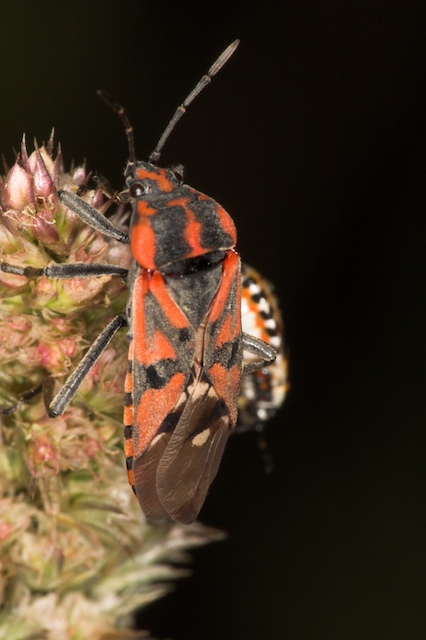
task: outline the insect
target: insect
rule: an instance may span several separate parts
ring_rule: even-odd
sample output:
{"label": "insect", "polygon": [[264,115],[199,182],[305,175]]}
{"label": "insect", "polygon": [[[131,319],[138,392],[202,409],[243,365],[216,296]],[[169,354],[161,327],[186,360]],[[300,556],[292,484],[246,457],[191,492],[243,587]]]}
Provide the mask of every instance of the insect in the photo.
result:
{"label": "insect", "polygon": [[[103,91],[99,94],[124,122],[130,155],[124,173],[126,188],[119,197],[130,203],[132,211],[128,234],[114,226],[109,220],[77,195],[68,191],[58,191],[60,201],[89,225],[107,237],[130,244],[133,260],[130,270],[111,264],[73,264],[51,265],[43,269],[23,268],[1,263],[2,271],[33,277],[43,275],[50,278],[81,278],[117,275],[128,283],[129,293],[127,308],[105,327],[61,389],[47,406],[50,417],[61,415],[75,395],[81,383],[119,329],[127,325],[129,346],[128,368],[125,380],[124,447],[129,481],[146,516],[154,521],[169,518],[182,523],[190,523],[197,517],[218,469],[226,442],[237,423],[237,404],[242,376],[249,375],[273,363],[277,355],[275,348],[258,337],[243,332],[241,324],[241,265],[236,249],[235,223],[221,205],[183,182],[183,166],[160,168],[158,164],[165,142],[188,106],[228,60],[238,45],[237,40],[227,47],[175,112],[147,161],[136,160],[133,130],[122,106]],[[243,362],[243,352],[250,355]]]}
{"label": "insect", "polygon": [[[288,387],[287,378],[287,361],[284,351],[283,338],[283,323],[277,300],[271,284],[266,280],[252,267],[242,263],[242,325],[243,331],[258,338],[271,345],[276,351],[276,360],[267,367],[256,370],[249,374],[242,377],[238,405],[238,432],[249,430],[262,431],[266,421],[273,417],[284,401]],[[245,360],[253,360],[254,356],[246,353]]]}

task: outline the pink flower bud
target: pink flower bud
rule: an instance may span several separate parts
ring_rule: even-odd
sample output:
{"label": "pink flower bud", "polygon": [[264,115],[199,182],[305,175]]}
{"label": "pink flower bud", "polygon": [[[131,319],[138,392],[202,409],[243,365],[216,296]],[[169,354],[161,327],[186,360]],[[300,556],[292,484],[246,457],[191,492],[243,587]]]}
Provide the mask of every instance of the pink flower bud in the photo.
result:
{"label": "pink flower bud", "polygon": [[0,541],[4,541],[8,539],[11,534],[13,530],[13,528],[11,524],[7,522],[0,522]]}
{"label": "pink flower bud", "polygon": [[35,351],[35,358],[38,362],[41,365],[51,372],[63,371],[64,365],[75,352],[76,340],[72,338],[63,338],[55,341],[54,343],[41,341],[40,342]]}
{"label": "pink flower bud", "polygon": [[29,165],[34,177],[34,189],[37,196],[46,197],[52,193],[53,184],[48,168],[53,172],[53,161],[43,146],[40,150],[37,146],[36,148],[29,158]]}
{"label": "pink flower bud", "polygon": [[8,208],[17,210],[21,210],[34,201],[33,178],[16,162],[8,174],[4,186],[4,209]]}

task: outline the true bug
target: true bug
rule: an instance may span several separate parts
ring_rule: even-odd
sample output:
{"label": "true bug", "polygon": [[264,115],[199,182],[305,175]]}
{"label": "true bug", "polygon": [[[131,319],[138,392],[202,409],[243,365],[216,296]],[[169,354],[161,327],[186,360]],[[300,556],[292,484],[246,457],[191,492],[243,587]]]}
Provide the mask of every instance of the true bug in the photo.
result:
{"label": "true bug", "polygon": [[[136,159],[132,128],[124,110],[114,99],[101,91],[101,96],[121,118],[125,126],[129,150],[129,159],[124,173],[126,186],[121,198],[130,202],[132,210],[129,233],[125,233],[74,193],[59,190],[60,201],[93,228],[108,237],[130,244],[134,262],[129,270],[110,264],[70,264],[49,266],[43,269],[23,268],[2,264],[2,271],[33,277],[42,275],[52,278],[84,278],[92,276],[116,275],[126,280],[129,288],[129,298],[126,310],[111,321],[91,346],[64,386],[48,405],[48,414],[53,417],[63,413],[85,377],[118,330],[128,326],[129,355],[125,386],[124,432],[126,461],[130,483],[146,516],[155,520],[170,518],[181,523],[191,523],[197,516],[217,471],[226,442],[237,421],[237,402],[242,374],[249,374],[272,363],[276,357],[275,348],[260,339],[242,332],[241,323],[241,270],[239,257],[235,250],[236,238],[235,226],[229,214],[214,200],[183,183],[181,165],[165,169],[158,166],[161,151],[172,130],[191,102],[227,61],[239,44],[236,40],[219,57],[176,111],[146,163]],[[252,355],[250,361],[243,365],[243,350]]]}
{"label": "true bug", "polygon": [[[283,322],[276,297],[272,285],[266,280],[252,267],[242,263],[242,325],[243,331],[267,343],[276,350],[276,360],[267,367],[256,370],[242,377],[238,407],[238,432],[249,430],[262,431],[265,423],[273,417],[284,401],[288,386],[287,379],[287,359],[284,351],[283,336]],[[257,357],[251,354],[245,354],[245,361],[249,362]]]}

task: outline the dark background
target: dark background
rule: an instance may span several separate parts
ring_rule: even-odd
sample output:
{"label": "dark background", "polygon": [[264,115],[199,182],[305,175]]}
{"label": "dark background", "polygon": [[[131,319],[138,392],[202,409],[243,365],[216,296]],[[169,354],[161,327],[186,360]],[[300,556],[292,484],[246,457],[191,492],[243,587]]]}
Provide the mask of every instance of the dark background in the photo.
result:
{"label": "dark background", "polygon": [[425,453],[424,368],[424,265],[426,141],[426,4],[421,0],[369,0],[216,3],[115,0],[105,3],[15,2],[2,6],[0,20],[2,50],[0,147],[10,163],[23,131],[41,142],[54,124],[67,161],[87,159],[88,167],[100,170],[119,188],[127,148],[120,124],[95,96],[96,88],[106,88],[125,104],[135,128],[138,156],[146,160],[174,109],[229,41],[241,37],[241,47],[213,83],[192,106],[167,143],[162,161],[185,163],[187,181],[223,204],[237,222],[241,256],[274,281],[284,313],[292,384],[286,405],[266,432],[276,471],[265,475],[254,436],[236,437],[230,444],[201,516],[204,522],[228,531],[228,541],[195,552],[194,577],[181,582],[174,593],[148,608],[139,622],[160,638],[219,640],[269,639],[310,640],[423,640],[426,636],[424,458]]}

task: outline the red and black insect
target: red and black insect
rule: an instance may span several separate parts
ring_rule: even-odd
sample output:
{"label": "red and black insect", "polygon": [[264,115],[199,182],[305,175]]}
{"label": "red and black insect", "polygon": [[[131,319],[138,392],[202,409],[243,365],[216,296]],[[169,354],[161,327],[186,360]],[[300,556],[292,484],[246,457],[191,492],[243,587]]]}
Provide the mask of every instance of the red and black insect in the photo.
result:
{"label": "red and black insect", "polygon": [[[129,159],[124,173],[126,188],[121,197],[129,201],[132,208],[129,235],[117,228],[106,218],[75,194],[67,191],[59,191],[60,201],[91,226],[106,236],[130,244],[133,260],[130,270],[110,264],[76,264],[54,265],[39,270],[2,265],[2,270],[23,275],[62,278],[116,275],[126,280],[130,289],[127,309],[111,321],[98,337],[59,393],[50,402],[48,410],[50,417],[62,414],[76,393],[80,384],[120,327],[128,326],[129,354],[125,386],[124,432],[126,461],[130,483],[146,516],[156,520],[167,518],[190,524],[197,516],[217,471],[227,439],[237,424],[237,404],[242,375],[250,374],[272,363],[278,355],[273,347],[257,337],[243,332],[241,325],[241,265],[236,249],[236,229],[231,217],[218,203],[182,182],[183,166],[158,167],[161,151],[172,130],[191,102],[227,61],[239,44],[236,40],[225,50],[176,111],[147,162],[136,160],[132,128],[123,108],[104,92],[100,95],[120,116],[125,125],[129,147]],[[243,364],[243,350],[251,354],[248,362]]]}

